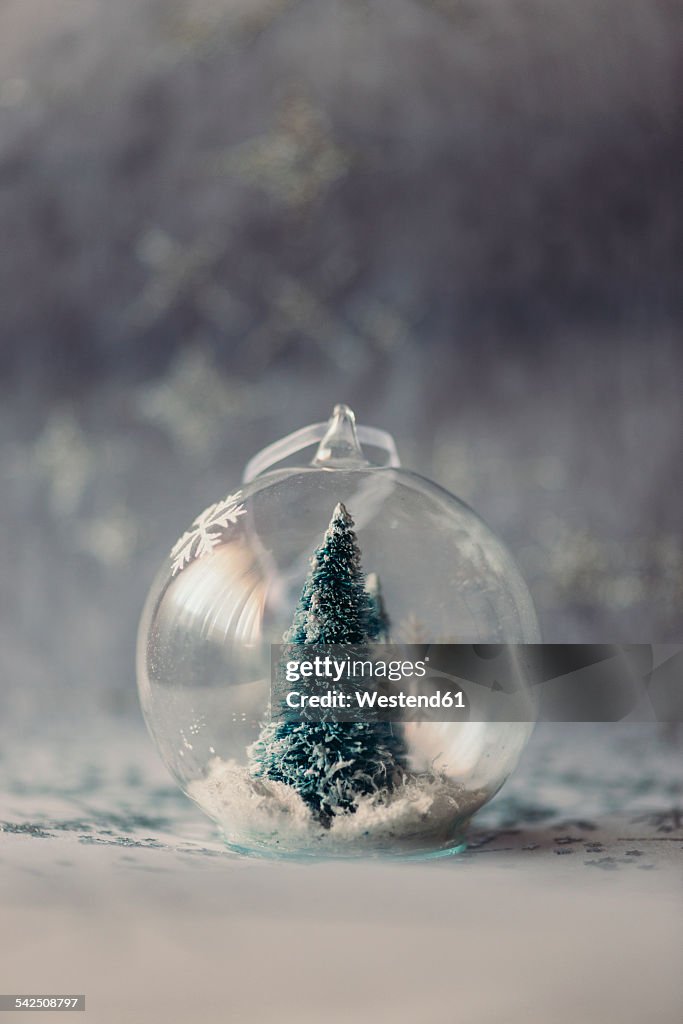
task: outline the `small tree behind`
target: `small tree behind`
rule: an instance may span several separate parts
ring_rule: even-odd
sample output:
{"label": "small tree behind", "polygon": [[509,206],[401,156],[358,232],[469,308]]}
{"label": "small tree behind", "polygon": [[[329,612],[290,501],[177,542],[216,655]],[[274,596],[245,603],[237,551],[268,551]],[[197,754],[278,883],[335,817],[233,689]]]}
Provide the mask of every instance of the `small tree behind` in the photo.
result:
{"label": "small tree behind", "polygon": [[379,577],[375,572],[367,574],[365,587],[370,603],[370,607],[368,627],[368,637],[378,642],[385,643],[389,641],[390,622],[385,605]]}

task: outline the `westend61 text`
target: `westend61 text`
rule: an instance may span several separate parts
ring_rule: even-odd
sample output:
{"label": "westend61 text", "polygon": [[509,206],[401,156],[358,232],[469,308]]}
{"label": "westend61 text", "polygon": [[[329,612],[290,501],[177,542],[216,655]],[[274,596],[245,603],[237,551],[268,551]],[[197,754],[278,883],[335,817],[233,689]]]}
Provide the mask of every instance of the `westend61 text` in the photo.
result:
{"label": "westend61 text", "polygon": [[310,708],[349,710],[355,708],[365,708],[371,710],[375,708],[388,709],[406,708],[411,709],[423,708],[440,709],[465,708],[462,691],[437,691],[431,694],[408,694],[401,692],[390,694],[382,694],[372,691],[354,691],[350,693],[342,691],[328,691],[322,694],[309,694],[293,691],[288,692],[285,699],[288,708],[295,710]]}

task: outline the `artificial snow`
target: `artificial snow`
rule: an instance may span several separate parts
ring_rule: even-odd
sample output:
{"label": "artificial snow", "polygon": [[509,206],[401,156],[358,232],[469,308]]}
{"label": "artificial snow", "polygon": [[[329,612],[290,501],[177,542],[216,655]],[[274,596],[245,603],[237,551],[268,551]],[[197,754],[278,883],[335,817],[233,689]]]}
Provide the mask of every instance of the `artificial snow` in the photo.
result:
{"label": "artificial snow", "polygon": [[209,764],[206,776],[189,784],[187,793],[202,809],[219,823],[229,844],[237,848],[292,856],[320,853],[352,856],[370,852],[407,853],[449,848],[458,844],[465,824],[487,797],[483,791],[470,791],[444,776],[433,773],[407,774],[396,788],[358,797],[352,810],[341,811],[332,818],[328,828],[321,823],[295,789],[283,783],[253,776],[247,766],[215,757]]}

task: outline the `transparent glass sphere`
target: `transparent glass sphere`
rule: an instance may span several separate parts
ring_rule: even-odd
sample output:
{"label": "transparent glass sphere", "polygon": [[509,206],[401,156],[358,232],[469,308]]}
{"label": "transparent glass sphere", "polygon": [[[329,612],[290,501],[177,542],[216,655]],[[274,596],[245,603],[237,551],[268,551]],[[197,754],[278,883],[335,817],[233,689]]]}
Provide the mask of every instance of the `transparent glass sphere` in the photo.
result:
{"label": "transparent glass sphere", "polygon": [[[443,489],[416,474],[401,469],[390,436],[370,428],[356,428],[351,410],[338,405],[329,423],[311,426],[262,451],[247,467],[242,488],[206,510],[179,540],[153,582],[141,620],[138,644],[138,683],[144,717],[165,763],[181,787],[219,825],[229,846],[244,853],[287,856],[437,855],[460,849],[469,818],[495,794],[514,768],[533,727],[530,722],[407,722],[399,724],[403,754],[400,785],[360,795],[354,805],[322,819],[294,788],[254,770],[254,747],[270,722],[271,644],[279,644],[291,624],[315,552],[340,501],[352,516],[364,574],[380,583],[392,643],[530,643],[540,639],[530,594],[506,549],[474,512]],[[313,462],[305,465],[282,464],[313,441],[319,442]],[[384,452],[380,464],[368,460],[368,453]]]}

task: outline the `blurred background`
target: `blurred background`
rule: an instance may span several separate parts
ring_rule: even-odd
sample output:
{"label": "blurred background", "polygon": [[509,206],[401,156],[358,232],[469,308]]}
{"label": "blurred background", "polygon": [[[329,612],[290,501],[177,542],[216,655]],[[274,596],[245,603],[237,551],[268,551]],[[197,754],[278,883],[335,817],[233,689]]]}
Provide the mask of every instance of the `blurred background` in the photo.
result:
{"label": "blurred background", "polygon": [[360,422],[391,430],[405,465],[433,478],[475,507],[509,545],[532,589],[546,641],[680,641],[683,590],[682,437],[683,328],[683,4],[675,0],[119,0],[4,0],[0,9],[0,667],[5,720],[62,712],[137,714],[133,649],[138,617],[153,574],[177,537],[204,507],[238,485],[244,462],[267,442],[326,416],[339,400],[352,405]]}

